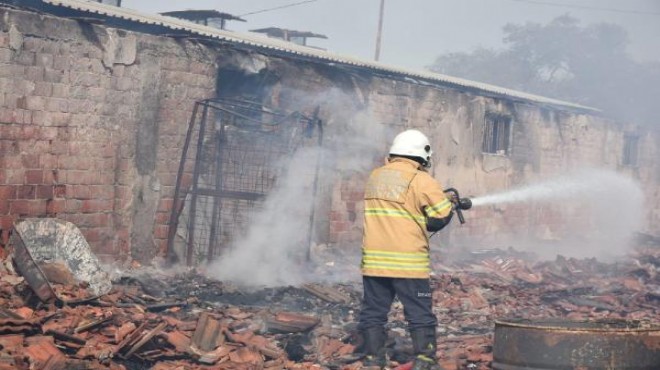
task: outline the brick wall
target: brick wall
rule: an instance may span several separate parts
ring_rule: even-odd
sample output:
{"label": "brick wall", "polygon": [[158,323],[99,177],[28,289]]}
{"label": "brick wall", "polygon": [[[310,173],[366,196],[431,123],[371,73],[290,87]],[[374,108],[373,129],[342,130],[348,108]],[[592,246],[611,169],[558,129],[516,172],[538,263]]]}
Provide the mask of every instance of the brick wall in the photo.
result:
{"label": "brick wall", "polygon": [[[164,252],[177,168],[193,101],[215,96],[216,83],[263,97],[265,105],[310,113],[318,106],[325,125],[325,147],[328,152],[320,178],[316,240],[348,247],[360,243],[363,212],[362,193],[367,173],[383,161],[392,137],[405,128],[417,128],[429,134],[436,154],[432,173],[445,187],[456,186],[465,195],[480,195],[508,189],[530,181],[548,178],[586,164],[625,172],[641,181],[648,201],[644,230],[660,234],[660,167],[656,164],[660,135],[642,131],[640,162],[635,168],[620,165],[624,131],[637,131],[637,127],[621,127],[604,118],[553,107],[489,97],[452,88],[425,85],[355,69],[243,51],[226,46],[211,49],[199,43],[137,33],[21,11],[1,9],[0,31],[0,240],[6,244],[10,227],[17,218],[52,216],[68,220],[80,227],[97,254],[110,259],[133,257],[146,262]],[[498,237],[512,230],[541,239],[560,237],[567,215],[576,226],[582,221],[579,210],[562,204],[562,212],[544,203],[528,207],[514,205],[476,209],[467,214],[470,223],[454,228],[442,240],[453,239],[472,245],[490,245],[508,242]],[[511,152],[507,157],[481,153],[484,117],[487,113],[505,114],[514,120]],[[219,70],[243,71],[248,80],[217,81]],[[259,91],[248,91],[256,80]]]}
{"label": "brick wall", "polygon": [[[455,89],[422,85],[374,75],[364,71],[342,70],[320,64],[296,62],[270,57],[263,66],[278,78],[268,93],[275,104],[283,108],[305,110],[319,104],[326,127],[325,145],[331,152],[332,160],[322,176],[322,194],[319,200],[322,211],[317,227],[320,240],[343,246],[353,246],[361,241],[362,199],[364,184],[368,171],[381,163],[395,134],[406,128],[418,128],[429,135],[435,151],[435,163],[431,173],[446,187],[456,187],[465,195],[482,195],[507,190],[526,183],[550,179],[587,166],[615,170],[635,178],[642,184],[646,197],[646,217],[640,230],[658,234],[659,182],[660,175],[657,164],[650,158],[657,153],[658,135],[630,125],[624,126],[600,116],[562,108],[476,95]],[[553,205],[541,201],[526,205],[516,204],[478,208],[465,213],[469,221],[460,228],[453,224],[448,239],[472,246],[511,246],[511,237],[529,240],[551,241],[598,226],[584,216],[588,213],[583,204],[564,202]],[[484,120],[487,112],[510,116],[513,122],[511,151],[507,156],[484,154],[482,148]],[[642,134],[639,166],[622,166],[623,137],[625,131],[636,131]],[[239,70],[241,58],[252,58],[249,54],[238,53],[232,60]],[[356,161],[362,162],[355,168],[345,168],[344,163]],[[365,146],[370,150],[357,154],[352,147]],[[374,121],[385,128],[373,126]]]}
{"label": "brick wall", "polygon": [[79,227],[96,253],[108,260],[132,256],[146,262],[164,248],[169,211],[181,148],[194,100],[212,97],[215,91],[215,53],[197,44],[96,26],[72,20],[0,8],[0,195],[0,235],[5,245],[14,220],[21,218],[51,216],[71,221]]}

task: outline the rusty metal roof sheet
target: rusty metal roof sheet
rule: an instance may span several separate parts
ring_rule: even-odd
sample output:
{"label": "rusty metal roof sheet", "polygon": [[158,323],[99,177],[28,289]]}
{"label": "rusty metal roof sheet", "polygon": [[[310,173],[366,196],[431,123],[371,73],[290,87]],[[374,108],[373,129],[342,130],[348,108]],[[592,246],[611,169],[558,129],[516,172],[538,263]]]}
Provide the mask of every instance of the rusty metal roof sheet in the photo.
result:
{"label": "rusty metal roof sheet", "polygon": [[220,18],[228,20],[234,20],[244,22],[246,22],[246,20],[234,15],[228,13],[220,12],[216,10],[182,10],[178,11],[172,11],[160,13],[162,15],[177,18],[191,20],[202,20],[212,18]]}
{"label": "rusty metal roof sheet", "polygon": [[240,33],[223,30],[197,24],[188,21],[165,16],[142,13],[134,10],[102,4],[85,0],[43,0],[44,3],[89,13],[150,25],[154,25],[232,43],[251,46],[256,48],[274,50],[285,54],[310,58],[326,62],[370,69],[374,71],[383,72],[415,80],[469,90],[474,90],[493,95],[515,99],[594,113],[599,112],[598,109],[568,102],[513,90],[488,84],[426,71],[414,70],[330,52],[252,33]]}
{"label": "rusty metal roof sheet", "polygon": [[254,29],[250,30],[250,32],[253,32],[266,34],[272,37],[279,37],[281,38],[285,36],[294,37],[299,37],[318,38],[327,39],[328,37],[324,35],[320,34],[313,33],[308,31],[301,31],[286,29],[275,27],[266,27],[268,28]]}

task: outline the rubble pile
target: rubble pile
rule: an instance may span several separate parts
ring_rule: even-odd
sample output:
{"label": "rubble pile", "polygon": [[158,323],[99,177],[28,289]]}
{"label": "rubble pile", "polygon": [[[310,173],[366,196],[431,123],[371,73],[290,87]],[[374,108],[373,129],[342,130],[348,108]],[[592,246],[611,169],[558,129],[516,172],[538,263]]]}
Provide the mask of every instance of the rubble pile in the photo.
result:
{"label": "rubble pile", "polygon": [[[302,286],[247,290],[192,273],[173,274],[133,271],[115,280],[110,291],[100,296],[89,295],[84,284],[76,284],[52,271],[47,274],[58,299],[44,303],[14,269],[10,258],[5,258],[0,270],[0,369],[320,369],[358,369],[360,339],[355,330],[361,294],[359,283],[339,284],[307,284]],[[660,248],[638,249],[628,261],[610,264],[591,259],[572,259],[559,256],[554,262],[534,262],[513,251],[496,250],[473,252],[468,257],[450,264],[435,261],[433,279],[435,308],[439,321],[438,359],[445,369],[488,369],[492,360],[492,336],[494,322],[499,319],[516,317],[585,319],[620,318],[652,323],[660,312]],[[397,301],[391,313],[388,345],[390,357],[395,364],[409,362],[412,351],[401,306]]]}
{"label": "rubble pile", "polygon": [[660,248],[638,248],[625,262],[603,263],[595,259],[576,259],[559,256],[553,261],[535,262],[513,250],[494,250],[473,252],[470,257],[449,265],[438,262],[434,267],[434,300],[439,320],[439,344],[438,355],[442,363],[448,368],[487,368],[492,359],[492,334],[494,321],[510,318],[542,319],[559,318],[574,320],[619,319],[638,321],[642,324],[650,326],[658,324],[660,311]]}
{"label": "rubble pile", "polygon": [[[200,300],[196,295],[210,296],[212,290],[216,296],[240,297],[245,300],[247,295],[225,289],[222,283],[208,281],[198,276],[179,276],[171,279],[176,290],[192,284],[197,288],[184,298],[168,297],[169,291],[161,291],[158,297],[147,294],[140,284],[144,279],[125,278],[116,283],[110,292],[102,296],[73,301],[41,302],[22,278],[3,268],[0,272],[0,343],[0,369],[220,369],[305,369],[315,367],[315,363],[331,363],[336,359],[353,353],[355,347],[341,338],[346,334],[332,325],[333,319],[322,312],[334,311],[338,298],[344,303],[355,299],[335,289],[309,284],[300,289],[289,288],[259,293],[263,305],[270,303],[272,308],[244,305],[239,307]],[[307,314],[284,311],[278,308],[287,305],[293,294],[290,290],[316,304],[318,311]],[[77,285],[64,285],[50,282],[59,297],[80,296],[77,292],[85,288]],[[319,296],[328,300],[319,305]],[[305,347],[314,345],[313,352]],[[280,297],[274,297],[269,293],[278,293]],[[308,343],[313,337],[314,343]]]}

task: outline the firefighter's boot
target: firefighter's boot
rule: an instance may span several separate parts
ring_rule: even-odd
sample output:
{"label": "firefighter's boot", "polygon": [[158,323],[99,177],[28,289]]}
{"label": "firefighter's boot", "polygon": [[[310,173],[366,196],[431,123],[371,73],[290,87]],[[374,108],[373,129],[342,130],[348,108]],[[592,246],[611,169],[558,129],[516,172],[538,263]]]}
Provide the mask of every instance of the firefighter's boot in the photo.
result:
{"label": "firefighter's boot", "polygon": [[386,354],[385,349],[386,333],[383,327],[371,327],[363,331],[364,341],[364,345],[366,356],[363,364],[365,369],[373,370],[382,369],[386,366]]}
{"label": "firefighter's boot", "polygon": [[425,327],[411,330],[410,332],[413,346],[413,350],[416,356],[413,362],[412,370],[443,370],[443,368],[437,364],[436,353],[437,345],[435,327]]}

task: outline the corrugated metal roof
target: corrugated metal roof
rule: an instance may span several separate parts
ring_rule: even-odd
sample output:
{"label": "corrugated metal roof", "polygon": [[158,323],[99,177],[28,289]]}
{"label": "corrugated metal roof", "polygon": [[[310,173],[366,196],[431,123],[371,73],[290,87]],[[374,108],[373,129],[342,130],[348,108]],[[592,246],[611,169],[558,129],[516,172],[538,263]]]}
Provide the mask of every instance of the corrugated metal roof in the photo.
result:
{"label": "corrugated metal roof", "polygon": [[275,50],[281,52],[329,62],[365,68],[440,84],[473,89],[500,96],[544,104],[592,112],[600,112],[595,108],[517,91],[497,86],[426,71],[413,70],[378,62],[365,60],[350,56],[341,55],[280,40],[256,34],[233,32],[197,24],[185,20],[159,15],[147,14],[128,9],[85,0],[43,0],[44,3],[67,8],[140,23],[165,27],[174,30],[178,30],[227,42],[252,46],[258,48]]}

